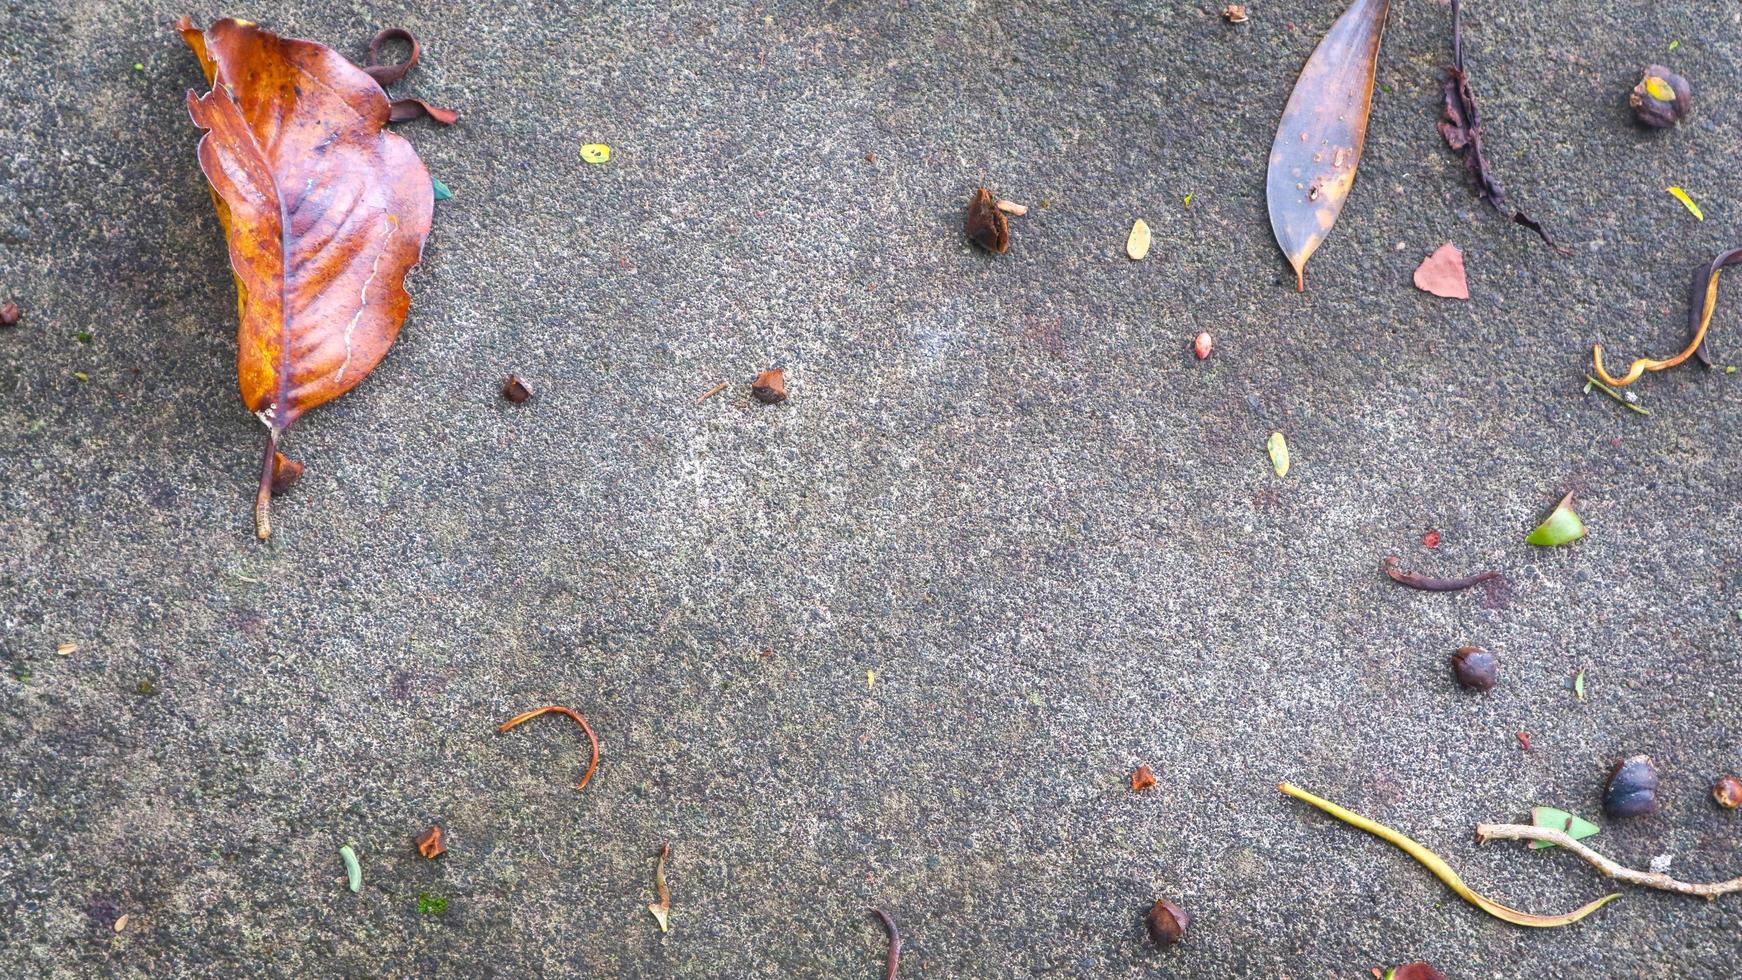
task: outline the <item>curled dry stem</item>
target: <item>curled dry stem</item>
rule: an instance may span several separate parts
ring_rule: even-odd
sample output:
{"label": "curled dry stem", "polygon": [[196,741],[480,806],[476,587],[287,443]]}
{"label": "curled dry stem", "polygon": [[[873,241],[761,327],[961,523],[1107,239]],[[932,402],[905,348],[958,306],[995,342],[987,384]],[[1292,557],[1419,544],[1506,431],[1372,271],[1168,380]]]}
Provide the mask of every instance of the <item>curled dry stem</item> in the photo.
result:
{"label": "curled dry stem", "polygon": [[1538,840],[1552,843],[1576,854],[1611,878],[1651,888],[1714,899],[1719,895],[1742,891],[1742,876],[1721,882],[1701,883],[1682,882],[1663,873],[1640,871],[1620,865],[1562,831],[1551,827],[1504,824],[1479,824],[1476,829],[1478,841],[1483,842],[1489,839]]}
{"label": "curled dry stem", "polygon": [[1442,858],[1401,832],[1354,813],[1286,782],[1278,785],[1281,792],[1307,803],[1342,821],[1381,838],[1406,852],[1427,868],[1458,895],[1488,914],[1517,925],[1539,928],[1559,927],[1576,922],[1620,896],[1619,892],[1606,895],[1566,914],[1558,915],[1538,915],[1520,911],[1490,900],[1471,889]]}
{"label": "curled dry stem", "polygon": [[1654,372],[1676,367],[1697,354],[1710,367],[1710,360],[1703,348],[1717,301],[1719,280],[1723,269],[1742,262],[1742,247],[1721,253],[1713,260],[1703,277],[1696,274],[1691,291],[1690,306],[1690,341],[1682,352],[1667,359],[1642,358],[1634,360],[1620,378],[1609,375],[1605,368],[1601,343],[1593,345],[1593,365],[1595,376],[1614,388],[1626,387],[1648,371]]}
{"label": "curled dry stem", "polygon": [[895,980],[899,969],[902,946],[902,939],[898,928],[892,918],[880,909],[873,907],[869,911],[881,921],[888,934],[889,941],[886,964],[886,980]]}
{"label": "curled dry stem", "polygon": [[580,791],[588,784],[598,766],[600,755],[599,741],[587,722],[579,713],[565,707],[552,705],[538,708],[518,715],[499,726],[498,733],[504,733],[524,722],[546,713],[559,713],[571,718],[581,726],[591,745],[591,757],[589,765],[583,777],[575,788]]}

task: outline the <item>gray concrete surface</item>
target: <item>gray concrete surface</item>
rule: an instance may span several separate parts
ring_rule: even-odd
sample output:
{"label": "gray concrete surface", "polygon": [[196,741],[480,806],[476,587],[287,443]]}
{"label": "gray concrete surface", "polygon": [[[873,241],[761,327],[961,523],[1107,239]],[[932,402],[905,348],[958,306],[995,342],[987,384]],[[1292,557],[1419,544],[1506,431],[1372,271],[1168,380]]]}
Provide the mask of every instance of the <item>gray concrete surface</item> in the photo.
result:
{"label": "gray concrete surface", "polygon": [[[1742,825],[1705,796],[1713,773],[1741,768],[1741,376],[1686,367],[1640,384],[1649,419],[1579,389],[1590,342],[1602,337],[1623,357],[1678,345],[1688,273],[1742,234],[1742,32],[1733,6],[1682,2],[1472,4],[1466,28],[1498,173],[1576,252],[1563,260],[1480,205],[1433,129],[1449,12],[1431,0],[1395,2],[1366,157],[1350,205],[1297,295],[1264,217],[1263,164],[1280,106],[1334,5],[1256,1],[1238,29],[1202,4],[1005,3],[659,4],[263,2],[237,12],[357,56],[378,27],[414,28],[428,54],[403,89],[464,109],[457,128],[401,128],[457,197],[439,207],[402,341],[361,388],[301,421],[286,447],[309,467],[262,547],[248,514],[261,431],[234,395],[234,294],[182,99],[199,72],[168,24],[184,9],[150,0],[21,1],[0,9],[0,283],[27,311],[0,339],[0,972],[8,976],[881,976],[884,940],[866,907],[889,909],[909,937],[903,976],[1351,976],[1421,956],[1458,977],[1685,977],[1733,973],[1742,906],[1634,891],[1578,927],[1540,933],[1482,917],[1401,853],[1277,794],[1286,778],[1408,830],[1498,899],[1562,911],[1605,892],[1605,881],[1569,856],[1471,842],[1473,825],[1553,803],[1594,815],[1606,759],[1644,750],[1665,770],[1662,814],[1605,829],[1595,844],[1634,866],[1667,851],[1690,879],[1742,874]],[[1637,132],[1623,106],[1639,66],[1660,59],[1692,78],[1697,114],[1680,132]],[[959,217],[980,182],[1033,208],[996,260],[964,244]],[[1432,571],[1504,568],[1506,593],[1434,595],[1398,589],[1378,572],[1387,553]],[[581,737],[559,720],[496,736],[501,719],[550,700],[584,711],[605,741],[600,774],[577,795]],[[1446,239],[1467,249],[1472,301],[1435,300],[1408,285],[1416,260]],[[1522,535],[1569,488],[1593,532],[1570,550],[1530,550]],[[1454,689],[1445,658],[1471,641],[1501,652],[1502,684],[1485,698]],[[1197,917],[1181,948],[1148,949],[1137,918],[1161,894]],[[654,853],[671,842],[671,934],[649,917]],[[1721,362],[1742,362],[1742,304],[1726,295],[1713,340]],[[791,401],[759,407],[746,382],[769,362],[787,366]],[[435,819],[449,829],[449,854],[424,862],[410,838]],[[1125,260],[1124,232],[1141,214],[1157,236],[1148,262]],[[1288,433],[1295,470],[1278,481],[1263,454],[1272,427]],[[337,846],[362,853],[363,892],[344,889]],[[1139,762],[1156,767],[1159,790],[1134,797],[1122,779]],[[511,370],[539,392],[519,407],[496,395]],[[1699,224],[1662,190],[1684,185],[1706,208]],[[595,139],[617,148],[603,168],[577,155]],[[1209,363],[1186,353],[1199,329],[1217,338]],[[424,892],[452,901],[443,915],[418,914]],[[1581,666],[1591,679],[1584,705],[1566,687]]]}

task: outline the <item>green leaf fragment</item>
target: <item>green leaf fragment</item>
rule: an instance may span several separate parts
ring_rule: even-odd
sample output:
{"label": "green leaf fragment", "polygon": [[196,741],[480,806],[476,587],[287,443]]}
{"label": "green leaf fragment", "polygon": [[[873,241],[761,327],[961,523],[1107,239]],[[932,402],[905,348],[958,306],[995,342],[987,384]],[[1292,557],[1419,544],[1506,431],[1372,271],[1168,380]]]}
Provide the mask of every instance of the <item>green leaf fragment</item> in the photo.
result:
{"label": "green leaf fragment", "polygon": [[1630,400],[1633,396],[1629,393],[1620,392],[1599,380],[1589,375],[1585,375],[1587,383],[1583,390],[1585,394],[1589,394],[1593,387],[1600,389],[1625,407],[1639,414],[1650,415],[1650,411]]}
{"label": "green leaf fragment", "polygon": [[1669,45],[1668,48],[1669,51],[1674,51],[1679,48],[1680,44],[1679,40],[1672,40]]}
{"label": "green leaf fragment", "polygon": [[438,178],[432,177],[432,184],[434,199],[436,202],[448,200],[454,196],[452,192],[446,184]]}
{"label": "green leaf fragment", "polygon": [[1573,682],[1573,687],[1575,695],[1580,702],[1585,701],[1585,671],[1581,668],[1575,675]]}
{"label": "green leaf fragment", "polygon": [[362,873],[359,861],[351,845],[347,844],[341,847],[339,852],[345,867],[349,889],[354,893],[360,892],[362,881]]}
{"label": "green leaf fragment", "polygon": [[133,69],[136,71],[143,71],[144,67],[142,63],[137,63],[137,62],[133,64]]}
{"label": "green leaf fragment", "polygon": [[90,344],[93,339],[93,334],[88,331],[82,331],[75,334],[75,338],[79,343]]}
{"label": "green leaf fragment", "polygon": [[583,160],[591,164],[604,164],[610,160],[612,153],[612,149],[608,144],[598,143],[590,143],[582,146],[580,153]]}
{"label": "green leaf fragment", "polygon": [[1585,536],[1586,528],[1580,517],[1571,507],[1572,493],[1569,492],[1559,503],[1549,517],[1537,526],[1526,539],[1528,544],[1547,547],[1568,544]]}
{"label": "green leaf fragment", "polygon": [[1290,468],[1290,456],[1289,449],[1284,436],[1281,432],[1277,431],[1271,434],[1267,442],[1267,448],[1276,477],[1285,477]]}
{"label": "green leaf fragment", "polygon": [[87,373],[82,371],[77,371],[73,373],[73,377],[80,382],[88,382],[89,378]]}
{"label": "green leaf fragment", "polygon": [[[1596,824],[1569,812],[1555,808],[1538,806],[1532,809],[1531,826],[1546,827],[1562,831],[1575,840],[1581,840],[1599,833],[1601,828]],[[1551,842],[1543,841],[1531,841],[1529,845],[1530,849],[1542,849],[1558,846]]]}

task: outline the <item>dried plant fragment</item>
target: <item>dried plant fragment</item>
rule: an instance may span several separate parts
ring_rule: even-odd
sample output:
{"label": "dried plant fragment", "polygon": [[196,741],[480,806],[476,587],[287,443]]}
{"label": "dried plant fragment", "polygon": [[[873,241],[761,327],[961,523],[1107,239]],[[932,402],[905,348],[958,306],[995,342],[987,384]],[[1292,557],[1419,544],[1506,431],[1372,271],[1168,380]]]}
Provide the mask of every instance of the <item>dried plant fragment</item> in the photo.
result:
{"label": "dried plant fragment", "polygon": [[[1643,872],[1622,866],[1555,828],[1505,824],[1479,824],[1476,829],[1477,841],[1483,843],[1490,839],[1545,841],[1573,852],[1607,876],[1621,881],[1662,890],[1712,899],[1725,894],[1742,892],[1742,876],[1719,882],[1703,883],[1682,882],[1662,872]],[[1605,897],[1610,900],[1620,894],[1616,893]]]}
{"label": "dried plant fragment", "polygon": [[1241,4],[1229,4],[1222,9],[1221,15],[1228,23],[1235,24],[1246,23],[1249,19],[1247,8]]}
{"label": "dried plant fragment", "polygon": [[498,727],[498,733],[504,733],[526,721],[544,714],[553,712],[567,716],[580,725],[591,745],[591,758],[587,769],[581,780],[575,787],[577,791],[584,789],[592,777],[598,766],[600,753],[599,741],[587,721],[578,713],[565,707],[552,705],[538,708],[518,715]]}
{"label": "dried plant fragment", "polygon": [[874,907],[869,911],[880,920],[888,936],[888,944],[886,958],[886,980],[895,980],[899,969],[903,941],[898,928],[892,918],[880,909]]}
{"label": "dried plant fragment", "polygon": [[1564,926],[1578,921],[1620,896],[1618,892],[1601,897],[1572,912],[1561,915],[1543,916],[1520,911],[1494,902],[1471,889],[1444,860],[1412,839],[1388,826],[1378,823],[1312,794],[1289,783],[1281,783],[1278,789],[1285,794],[1301,800],[1342,821],[1376,836],[1403,850],[1422,864],[1463,899],[1492,916],[1517,925],[1541,928]]}
{"label": "dried plant fragment", "polygon": [[783,369],[771,369],[763,372],[752,381],[751,395],[763,404],[775,404],[785,401],[787,397]]}
{"label": "dried plant fragment", "polygon": [[1629,385],[1648,371],[1656,372],[1678,366],[1694,355],[1707,367],[1713,366],[1706,339],[1711,319],[1716,307],[1719,279],[1723,269],[1742,262],[1742,247],[1722,252],[1714,258],[1708,267],[1696,273],[1690,292],[1690,337],[1687,347],[1681,353],[1666,359],[1641,358],[1634,361],[1622,377],[1616,378],[1608,374],[1603,363],[1603,345],[1593,345],[1593,370],[1599,379],[1617,388]]}
{"label": "dried plant fragment", "polygon": [[502,398],[516,404],[524,403],[532,397],[532,391],[523,380],[516,375],[511,374],[505,380],[502,387]]}
{"label": "dried plant fragment", "polygon": [[1269,157],[1266,193],[1271,224],[1278,243],[1297,275],[1297,288],[1304,290],[1304,264],[1330,232],[1352,188],[1364,144],[1377,57],[1390,0],[1355,0],[1329,30],[1303,68],[1284,110]]}
{"label": "dried plant fragment", "polygon": [[289,458],[280,453],[275,453],[271,482],[271,492],[275,495],[284,493],[300,479],[304,469],[303,463]]}
{"label": "dried plant fragment", "polygon": [[1158,899],[1144,917],[1145,928],[1152,943],[1159,947],[1165,948],[1176,944],[1182,940],[1191,920],[1189,914],[1174,903],[1165,899]]}
{"label": "dried plant fragment", "polygon": [[1391,968],[1385,973],[1383,980],[1447,980],[1446,975],[1424,961],[1419,961]]}
{"label": "dried plant fragment", "polygon": [[1005,200],[998,200],[995,205],[999,211],[1009,215],[1018,217],[1026,215],[1028,211],[1027,207],[1011,201]]}
{"label": "dried plant fragment", "polygon": [[1669,128],[1683,120],[1691,109],[1691,90],[1686,79],[1662,66],[1653,64],[1644,70],[1642,79],[1631,92],[1629,102],[1637,121],[1644,125],[1655,128]]}
{"label": "dried plant fragment", "polygon": [[1494,579],[1501,577],[1501,572],[1491,570],[1457,578],[1438,578],[1414,572],[1399,570],[1396,566],[1398,560],[1394,557],[1388,557],[1384,563],[1384,570],[1391,579],[1409,587],[1427,591],[1458,591]]}
{"label": "dried plant fragment", "polygon": [[4,305],[0,305],[0,326],[9,327],[17,326],[22,317],[22,312],[16,301],[9,300]]}
{"label": "dried plant fragment", "polygon": [[1130,784],[1132,792],[1143,792],[1155,788],[1157,784],[1157,780],[1151,768],[1147,765],[1140,765],[1130,775]]}
{"label": "dried plant fragment", "polygon": [[994,254],[1003,254],[1009,247],[1010,237],[1008,221],[1004,214],[996,206],[989,190],[980,186],[968,208],[965,231],[968,238],[983,249]]}
{"label": "dried plant fragment", "polygon": [[[370,42],[364,71],[374,79],[385,94],[390,85],[400,80],[420,60],[421,48],[412,32],[401,28],[388,28],[379,32]],[[391,101],[389,107],[389,122],[401,122],[426,117],[444,125],[451,125],[457,122],[459,114],[456,110],[434,106],[420,99],[408,98]],[[381,46],[390,41],[402,41],[410,47],[407,61],[395,64],[383,64],[378,60]]]}
{"label": "dried plant fragment", "polygon": [[1134,223],[1129,233],[1126,247],[1129,258],[1133,261],[1141,261],[1146,257],[1150,249],[1152,240],[1150,228],[1144,220],[1139,217]]}
{"label": "dried plant fragment", "polygon": [[1447,68],[1447,78],[1444,84],[1444,115],[1437,127],[1451,150],[1462,158],[1466,166],[1475,177],[1479,195],[1502,215],[1510,210],[1513,221],[1537,233],[1544,243],[1561,255],[1571,255],[1570,251],[1557,244],[1544,227],[1521,210],[1510,208],[1505,191],[1488,166],[1483,147],[1483,132],[1476,98],[1467,75],[1463,53],[1461,19],[1461,0],[1451,0],[1451,14],[1453,29],[1453,64]]}
{"label": "dried plant fragment", "polygon": [[444,832],[439,824],[432,826],[414,840],[420,854],[427,859],[433,859],[445,853]]}
{"label": "dried plant fragment", "polygon": [[1444,243],[1420,264],[1413,276],[1414,285],[1419,289],[1440,297],[1468,300],[1469,295],[1462,251],[1450,243]]}
{"label": "dried plant fragment", "polygon": [[213,87],[204,97],[188,92],[189,113],[204,133],[198,148],[199,163],[212,189],[238,289],[238,379],[243,402],[268,428],[255,504],[257,536],[269,538],[272,483],[280,437],[303,413],[351,390],[379,363],[396,337],[411,303],[403,281],[419,261],[433,210],[430,176],[408,141],[385,130],[391,109],[377,81],[324,45],[275,35],[251,23],[224,19],[201,32],[185,17],[178,25]]}
{"label": "dried plant fragment", "polygon": [[669,932],[669,916],[671,901],[665,874],[665,866],[669,851],[669,844],[664,844],[658,858],[655,877],[656,890],[659,901],[646,907],[655,918],[662,933]]}

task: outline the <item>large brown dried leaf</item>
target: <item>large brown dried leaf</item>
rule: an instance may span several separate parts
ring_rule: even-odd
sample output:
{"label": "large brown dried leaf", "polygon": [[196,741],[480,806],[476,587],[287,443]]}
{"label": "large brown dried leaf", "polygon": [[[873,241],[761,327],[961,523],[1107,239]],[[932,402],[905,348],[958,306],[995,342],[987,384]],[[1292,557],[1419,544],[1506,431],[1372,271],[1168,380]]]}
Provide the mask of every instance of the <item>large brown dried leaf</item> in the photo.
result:
{"label": "large brown dried leaf", "polygon": [[256,506],[257,535],[270,535],[269,506],[278,438],[303,413],[350,390],[378,364],[396,337],[410,304],[403,279],[418,262],[431,222],[433,199],[429,174],[408,141],[385,130],[391,109],[377,81],[334,51],[311,41],[279,37],[249,22],[225,19],[200,32],[185,17],[177,27],[200,60],[213,89],[203,97],[190,90],[187,101],[194,121],[206,132],[197,149],[225,233],[238,290],[238,375],[243,401],[269,428]]}
{"label": "large brown dried leaf", "polygon": [[1267,196],[1270,219],[1276,239],[1297,274],[1297,286],[1304,291],[1304,265],[1332,229],[1352,187],[1364,143],[1377,58],[1390,0],[1356,0],[1330,28],[1303,68],[1284,111],[1269,158]]}

